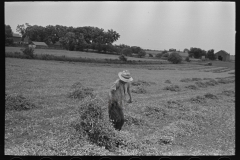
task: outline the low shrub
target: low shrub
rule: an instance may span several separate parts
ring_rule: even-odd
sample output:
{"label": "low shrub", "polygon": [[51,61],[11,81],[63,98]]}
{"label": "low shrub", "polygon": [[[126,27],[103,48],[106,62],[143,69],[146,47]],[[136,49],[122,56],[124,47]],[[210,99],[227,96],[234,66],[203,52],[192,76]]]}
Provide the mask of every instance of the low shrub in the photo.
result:
{"label": "low shrub", "polygon": [[119,56],[119,60],[126,62],[127,60],[127,59],[123,54]]}
{"label": "low shrub", "polygon": [[72,85],[70,93],[68,94],[68,98],[79,99],[83,99],[88,96],[89,96],[93,97],[94,95],[93,91],[95,91],[92,88],[86,87],[79,82],[76,83]]}
{"label": "low shrub", "polygon": [[13,94],[9,95],[5,93],[5,109],[8,110],[14,110],[19,111],[32,109],[38,107],[33,103],[29,99],[24,97],[23,95],[19,94]]}
{"label": "low shrub", "polygon": [[34,58],[34,48],[30,47],[27,47],[22,50],[22,51],[24,55],[25,55],[29,58]]}
{"label": "low shrub", "polygon": [[[171,63],[177,64],[181,63],[182,59],[182,57],[178,54],[180,53],[174,52],[172,53],[168,56],[168,61],[173,62]],[[163,57],[165,57],[164,54]]]}
{"label": "low shrub", "polygon": [[181,90],[179,86],[177,85],[172,85],[164,87],[164,90],[176,91],[176,92]]}
{"label": "low shrub", "polygon": [[149,57],[153,57],[153,56],[150,52]]}

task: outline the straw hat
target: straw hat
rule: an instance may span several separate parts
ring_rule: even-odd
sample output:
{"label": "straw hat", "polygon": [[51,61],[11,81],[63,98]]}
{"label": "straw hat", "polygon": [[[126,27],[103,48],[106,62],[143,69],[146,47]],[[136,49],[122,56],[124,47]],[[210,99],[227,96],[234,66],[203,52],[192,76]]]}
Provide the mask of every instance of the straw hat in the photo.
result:
{"label": "straw hat", "polygon": [[130,72],[128,70],[124,70],[126,71],[120,72],[119,71],[118,75],[120,79],[121,80],[125,82],[129,82],[133,81],[133,79],[130,75]]}

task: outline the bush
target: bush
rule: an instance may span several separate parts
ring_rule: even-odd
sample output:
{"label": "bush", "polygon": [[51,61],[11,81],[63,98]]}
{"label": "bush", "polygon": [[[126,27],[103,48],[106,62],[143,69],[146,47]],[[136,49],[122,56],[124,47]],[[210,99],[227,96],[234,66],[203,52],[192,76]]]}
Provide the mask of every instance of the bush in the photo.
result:
{"label": "bush", "polygon": [[153,57],[153,55],[151,54],[149,54],[149,57]]}
{"label": "bush", "polygon": [[186,56],[185,61],[190,62],[190,60],[188,56],[187,58]]}
{"label": "bush", "polygon": [[176,52],[171,53],[168,57],[168,61],[169,61],[175,64],[181,63],[182,59],[182,57]]}
{"label": "bush", "polygon": [[145,57],[146,53],[144,50],[141,50],[137,53],[139,58]]}
{"label": "bush", "polygon": [[161,58],[163,54],[161,53],[159,53],[154,56],[157,58]]}
{"label": "bush", "polygon": [[168,58],[169,57],[169,53],[163,53],[162,57]]}
{"label": "bush", "polygon": [[8,110],[15,110],[17,111],[28,110],[36,107],[36,105],[22,95],[20,94],[15,94],[9,95],[5,93],[5,109]]}
{"label": "bush", "polygon": [[127,60],[127,59],[124,55],[120,55],[119,58],[119,60],[126,62]]}
{"label": "bush", "polygon": [[29,58],[33,58],[34,56],[33,52],[34,54],[34,48],[30,47],[26,47],[26,48],[22,50],[23,54],[27,56]]}

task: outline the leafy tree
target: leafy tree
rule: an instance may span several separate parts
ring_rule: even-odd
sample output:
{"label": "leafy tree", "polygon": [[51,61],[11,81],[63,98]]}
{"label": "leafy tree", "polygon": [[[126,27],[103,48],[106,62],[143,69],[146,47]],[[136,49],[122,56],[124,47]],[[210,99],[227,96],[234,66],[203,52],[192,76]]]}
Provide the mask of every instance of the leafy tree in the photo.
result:
{"label": "leafy tree", "polygon": [[216,60],[215,53],[214,55],[214,50],[212,49],[207,51],[207,56],[205,56],[211,60]]}
{"label": "leafy tree", "polygon": [[131,48],[125,48],[121,51],[121,55],[122,54],[126,56],[132,56],[132,52]]}
{"label": "leafy tree", "polygon": [[199,58],[197,59],[201,58],[201,57],[206,55],[206,51],[203,50],[199,48],[195,48],[191,47],[189,53],[189,57]]}
{"label": "leafy tree", "polygon": [[17,26],[16,31],[20,33],[22,36],[22,40],[26,37],[26,33],[25,35],[26,31],[26,28],[30,26],[28,23],[25,23],[25,26],[24,24],[20,25]]}
{"label": "leafy tree", "polygon": [[137,53],[139,58],[145,57],[146,53],[144,50],[141,50]]}
{"label": "leafy tree", "polygon": [[182,57],[178,54],[180,53],[175,52],[171,53],[168,57],[168,61],[169,61],[175,64],[181,63],[182,59]]}
{"label": "leafy tree", "polygon": [[13,44],[13,38],[12,40],[13,33],[11,28],[10,25],[6,25],[5,23],[5,45]]}
{"label": "leafy tree", "polygon": [[131,49],[132,49],[132,53],[137,53],[141,51],[142,49],[141,48],[136,46],[132,46]]}
{"label": "leafy tree", "polygon": [[161,58],[163,54],[162,53],[158,53],[154,56],[157,58]]}

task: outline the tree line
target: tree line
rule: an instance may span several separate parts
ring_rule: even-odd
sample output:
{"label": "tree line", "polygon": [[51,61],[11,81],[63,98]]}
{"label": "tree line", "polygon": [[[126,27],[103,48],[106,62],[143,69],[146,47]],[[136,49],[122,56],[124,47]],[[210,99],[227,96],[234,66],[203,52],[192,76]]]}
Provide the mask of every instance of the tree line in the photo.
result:
{"label": "tree line", "polygon": [[[138,57],[143,57],[147,54],[141,47],[135,46],[129,46],[124,44],[116,45],[112,44],[120,38],[120,34],[113,30],[112,29],[105,31],[101,28],[89,26],[79,27],[74,27],[70,26],[70,27],[59,25],[49,25],[45,27],[36,25],[31,25],[26,23],[21,25],[18,25],[16,31],[22,35],[22,41],[26,36],[32,41],[37,41],[44,42],[49,45],[59,42],[62,46],[64,48],[71,51],[75,50],[76,51],[87,51],[90,49],[98,51],[96,52],[112,53],[121,54],[125,56],[133,56],[133,53],[137,54]],[[215,60],[214,51],[213,49],[207,51],[200,49],[202,48],[197,48],[191,47],[189,53],[189,57],[197,58],[198,59],[204,56],[212,60]],[[13,33],[11,27],[5,24],[5,43],[9,44],[13,43],[11,38]]]}
{"label": "tree line", "polygon": [[[18,25],[16,31],[22,35],[22,41],[26,36],[32,41],[37,41],[44,42],[49,45],[54,44],[58,42],[66,49],[71,51],[75,50],[76,51],[82,51],[90,49],[96,50],[98,52],[102,52],[107,53],[105,52],[113,53],[122,54],[126,56],[130,56],[134,53],[138,54],[140,58],[147,54],[139,47],[134,47],[136,46],[131,47],[127,45],[123,44],[117,45],[112,44],[120,38],[120,34],[113,30],[112,29],[105,31],[101,28],[89,26],[79,27],[74,27],[70,26],[70,27],[59,25],[49,25],[45,27],[36,25],[30,25],[27,23],[20,25]],[[12,38],[9,38],[12,33],[10,25],[5,25],[5,38],[8,37],[9,40]],[[125,51],[131,48],[131,53]],[[6,33],[8,29],[8,35],[7,37]]]}

